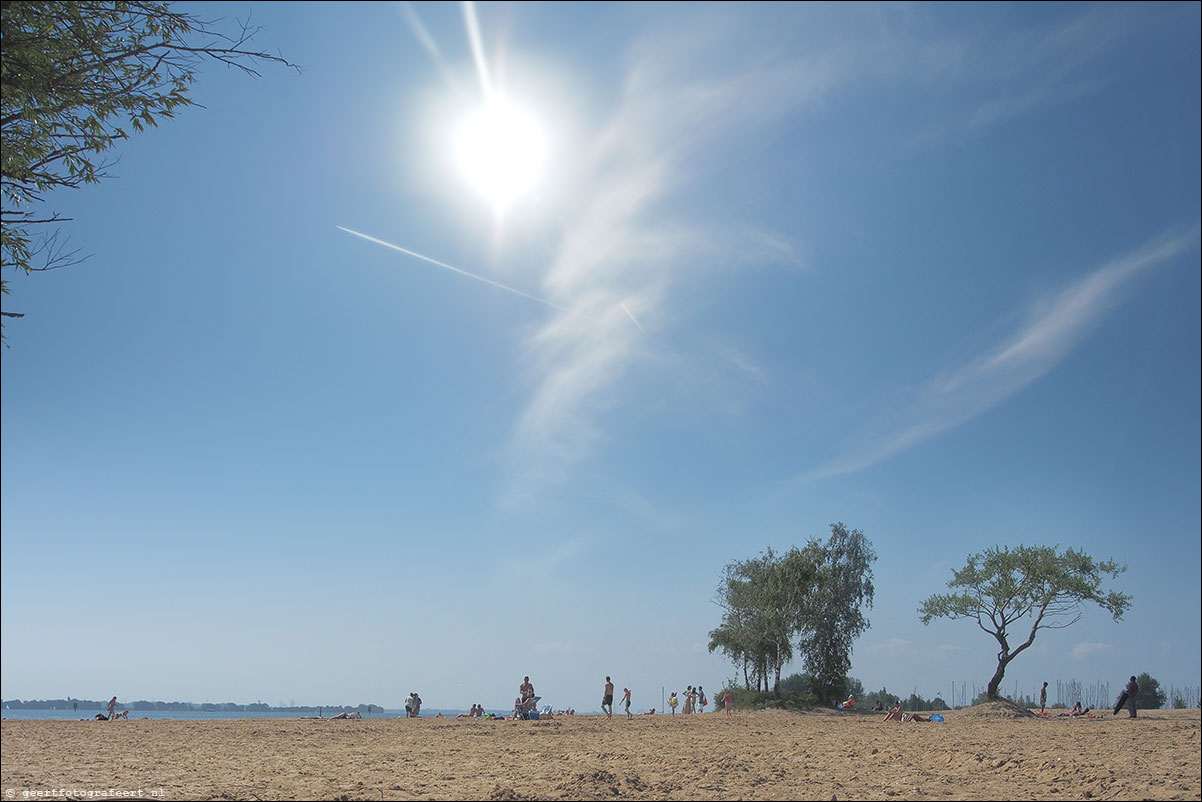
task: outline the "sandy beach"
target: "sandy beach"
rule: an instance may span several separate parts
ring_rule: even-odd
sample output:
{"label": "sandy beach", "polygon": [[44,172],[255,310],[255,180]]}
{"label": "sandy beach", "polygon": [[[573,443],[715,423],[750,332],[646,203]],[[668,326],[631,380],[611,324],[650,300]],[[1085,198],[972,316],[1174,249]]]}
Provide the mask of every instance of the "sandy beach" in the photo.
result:
{"label": "sandy beach", "polygon": [[534,722],[428,719],[139,721],[2,721],[2,782],[5,798],[320,799],[928,799],[1199,799],[1202,794],[1202,755],[1199,710],[1145,711],[1137,721],[1106,713],[1094,719],[1018,718],[981,708],[947,712],[945,723],[885,723],[880,714],[818,712],[803,714],[773,712],[635,717],[572,716]]}

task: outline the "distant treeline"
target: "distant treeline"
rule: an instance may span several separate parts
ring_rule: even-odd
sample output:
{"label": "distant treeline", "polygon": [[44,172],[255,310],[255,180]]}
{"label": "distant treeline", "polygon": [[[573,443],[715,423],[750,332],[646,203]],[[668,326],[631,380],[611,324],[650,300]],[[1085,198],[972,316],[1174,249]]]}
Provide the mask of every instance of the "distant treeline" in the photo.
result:
{"label": "distant treeline", "polygon": [[[243,705],[230,702],[218,703],[171,702],[139,700],[130,702],[119,702],[118,708],[135,712],[156,711],[207,712],[283,712],[287,713],[348,712],[358,712],[365,715],[383,710],[381,705],[362,704],[355,706],[339,706],[335,705],[278,707],[259,702]],[[4,709],[13,710],[23,709],[34,710],[106,710],[108,701],[101,701],[69,698],[46,700],[3,700],[0,704]]]}

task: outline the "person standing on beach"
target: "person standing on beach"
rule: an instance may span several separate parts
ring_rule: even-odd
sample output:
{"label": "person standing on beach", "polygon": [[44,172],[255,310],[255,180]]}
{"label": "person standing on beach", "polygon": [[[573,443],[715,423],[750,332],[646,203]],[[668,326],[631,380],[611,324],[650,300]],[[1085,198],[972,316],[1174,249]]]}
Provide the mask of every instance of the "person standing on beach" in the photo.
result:
{"label": "person standing on beach", "polygon": [[624,688],[623,702],[626,714],[628,719],[633,717],[630,711],[631,703],[631,692],[629,688]]}
{"label": "person standing on beach", "polygon": [[614,686],[609,676],[606,676],[606,680],[603,694],[602,709],[606,714],[607,718],[612,718],[612,707]]}
{"label": "person standing on beach", "polygon": [[114,720],[117,704],[117,698],[115,695],[109,702],[107,706],[108,714],[108,720]]}
{"label": "person standing on beach", "polygon": [[1127,705],[1129,712],[1129,718],[1137,718],[1137,699],[1139,692],[1139,686],[1135,676],[1131,676],[1125,690],[1127,695]]}
{"label": "person standing on beach", "polygon": [[733,703],[732,696],[730,690],[726,689],[722,702],[723,701],[726,716],[731,716]]}
{"label": "person standing on beach", "polygon": [[706,707],[708,702],[702,686],[698,686],[699,713],[704,713]]}
{"label": "person standing on beach", "polygon": [[671,715],[675,715],[676,708],[678,703],[676,691],[672,691],[668,701],[671,709]]}
{"label": "person standing on beach", "polygon": [[1048,682],[1045,681],[1042,686],[1040,693],[1040,712],[1041,714],[1045,713]]}

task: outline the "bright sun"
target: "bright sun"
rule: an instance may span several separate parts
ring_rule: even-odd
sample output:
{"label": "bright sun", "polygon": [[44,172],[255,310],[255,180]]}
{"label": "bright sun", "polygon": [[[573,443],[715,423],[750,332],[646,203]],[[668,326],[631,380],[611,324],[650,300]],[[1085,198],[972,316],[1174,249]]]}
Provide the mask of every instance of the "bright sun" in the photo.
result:
{"label": "bright sun", "polygon": [[499,99],[495,99],[460,125],[455,141],[455,156],[460,170],[468,181],[493,207],[498,215],[532,188],[541,171],[546,154],[546,137],[538,124],[519,109]]}

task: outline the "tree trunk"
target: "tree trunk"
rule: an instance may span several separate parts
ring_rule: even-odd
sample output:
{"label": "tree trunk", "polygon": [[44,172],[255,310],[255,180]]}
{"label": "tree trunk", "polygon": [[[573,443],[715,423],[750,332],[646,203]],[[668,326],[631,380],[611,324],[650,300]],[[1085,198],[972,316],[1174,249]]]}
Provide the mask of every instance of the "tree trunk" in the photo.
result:
{"label": "tree trunk", "polygon": [[990,701],[996,701],[999,697],[999,690],[1004,674],[1007,665],[1014,655],[999,654],[997,668],[987,687],[987,699]]}

